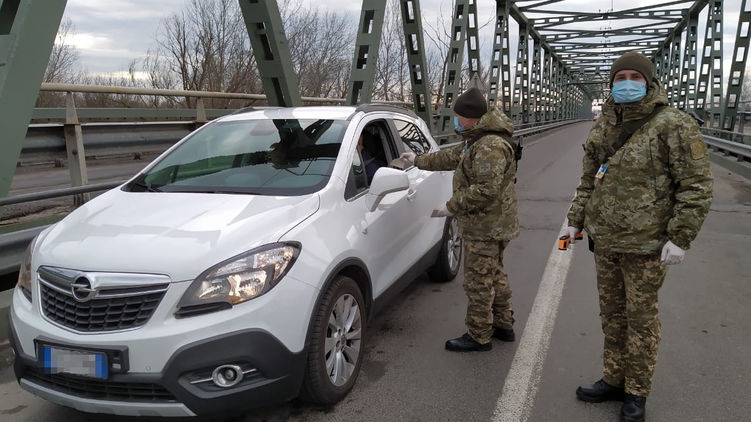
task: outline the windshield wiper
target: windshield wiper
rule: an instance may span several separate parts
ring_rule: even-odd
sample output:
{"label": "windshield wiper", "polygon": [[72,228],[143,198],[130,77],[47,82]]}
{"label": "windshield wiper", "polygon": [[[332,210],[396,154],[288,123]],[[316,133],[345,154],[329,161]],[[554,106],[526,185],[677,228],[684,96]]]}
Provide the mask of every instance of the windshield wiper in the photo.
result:
{"label": "windshield wiper", "polygon": [[196,189],[182,190],[182,189],[177,192],[184,193],[195,193],[218,194],[232,194],[255,195],[263,195],[262,193],[254,191],[239,190],[225,189]]}
{"label": "windshield wiper", "polygon": [[132,183],[135,186],[145,189],[145,191],[152,192],[163,192],[162,190],[155,186],[151,185],[151,184],[144,181],[137,180]]}

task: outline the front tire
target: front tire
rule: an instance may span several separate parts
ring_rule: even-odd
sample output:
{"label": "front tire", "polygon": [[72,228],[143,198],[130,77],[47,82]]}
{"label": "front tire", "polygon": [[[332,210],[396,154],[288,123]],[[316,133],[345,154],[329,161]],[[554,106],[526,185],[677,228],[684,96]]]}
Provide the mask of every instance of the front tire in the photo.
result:
{"label": "front tire", "polygon": [[453,280],[458,273],[461,262],[463,252],[462,248],[463,244],[459,229],[458,220],[453,217],[447,217],[444,228],[441,248],[437,259],[435,263],[428,271],[431,280],[439,282],[448,282]]}
{"label": "front tire", "polygon": [[315,403],[328,405],[337,403],[347,395],[354,385],[360,370],[365,330],[365,310],[363,296],[354,280],[345,276],[337,276],[324,295],[319,307],[313,317],[311,337],[306,373],[301,393],[303,399]]}

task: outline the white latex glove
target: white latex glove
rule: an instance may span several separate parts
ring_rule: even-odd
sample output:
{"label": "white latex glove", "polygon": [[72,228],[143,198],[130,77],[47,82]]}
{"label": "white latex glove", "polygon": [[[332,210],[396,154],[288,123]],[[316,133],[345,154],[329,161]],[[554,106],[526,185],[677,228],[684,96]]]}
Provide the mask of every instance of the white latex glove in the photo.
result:
{"label": "white latex glove", "polygon": [[405,152],[401,154],[399,158],[405,161],[411,165],[414,165],[415,157],[416,159],[416,154],[412,152]]}
{"label": "white latex glove", "polygon": [[445,204],[438,208],[434,209],[431,215],[431,217],[449,217],[454,215],[447,209],[447,208]]}
{"label": "white latex glove", "polygon": [[683,260],[685,255],[685,251],[670,241],[667,241],[662,250],[661,257],[661,265],[669,265],[680,264]]}
{"label": "white latex glove", "polygon": [[576,234],[582,232],[580,231],[582,230],[572,226],[568,226],[567,230],[567,234],[569,235],[571,243],[575,243],[576,239]]}

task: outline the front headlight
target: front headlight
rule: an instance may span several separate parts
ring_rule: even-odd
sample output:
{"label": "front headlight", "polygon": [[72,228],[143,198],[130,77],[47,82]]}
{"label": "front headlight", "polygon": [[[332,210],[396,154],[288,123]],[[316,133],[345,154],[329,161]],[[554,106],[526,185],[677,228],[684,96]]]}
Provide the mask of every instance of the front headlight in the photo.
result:
{"label": "front headlight", "polygon": [[28,300],[32,301],[31,273],[32,275],[31,264],[32,253],[37,237],[34,237],[27,248],[24,257],[24,259],[20,267],[17,286]]}
{"label": "front headlight", "polygon": [[229,259],[210,268],[202,273],[191,285],[181,299],[175,316],[182,317],[228,308],[234,305],[253,299],[266,293],[278,283],[289,270],[300,253],[301,245],[295,242],[288,242],[265,245]]}

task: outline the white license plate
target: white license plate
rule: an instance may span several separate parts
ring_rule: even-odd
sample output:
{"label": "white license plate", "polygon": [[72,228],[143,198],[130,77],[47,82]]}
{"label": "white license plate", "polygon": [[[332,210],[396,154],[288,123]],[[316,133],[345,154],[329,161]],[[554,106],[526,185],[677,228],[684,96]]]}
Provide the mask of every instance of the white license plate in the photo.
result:
{"label": "white license plate", "polygon": [[109,369],[107,355],[103,353],[66,349],[53,346],[41,346],[39,352],[42,365],[47,373],[65,373],[82,376],[104,379],[108,378]]}

